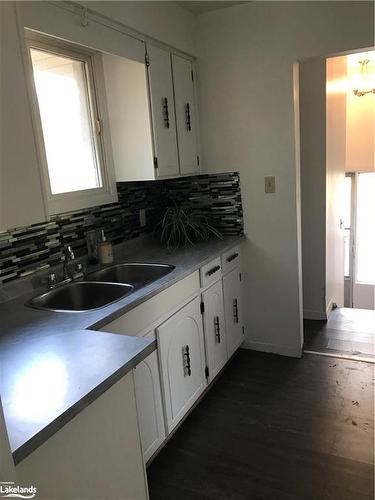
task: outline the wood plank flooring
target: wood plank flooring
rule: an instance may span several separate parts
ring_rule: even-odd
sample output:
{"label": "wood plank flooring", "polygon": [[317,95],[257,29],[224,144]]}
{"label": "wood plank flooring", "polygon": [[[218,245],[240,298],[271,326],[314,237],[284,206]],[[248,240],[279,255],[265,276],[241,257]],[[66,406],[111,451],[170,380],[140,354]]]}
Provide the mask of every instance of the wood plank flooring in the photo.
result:
{"label": "wood plank flooring", "polygon": [[374,496],[373,480],[374,466],[374,364],[305,354],[302,360],[244,350],[239,350],[220,378],[149,467],[148,474],[151,500],[240,500],[244,499],[269,500],[372,500]]}
{"label": "wood plank flooring", "polygon": [[330,354],[345,355],[353,359],[360,359],[375,362],[375,311],[358,309],[342,308],[332,311],[328,321],[322,321],[304,320],[304,350],[319,352]]}

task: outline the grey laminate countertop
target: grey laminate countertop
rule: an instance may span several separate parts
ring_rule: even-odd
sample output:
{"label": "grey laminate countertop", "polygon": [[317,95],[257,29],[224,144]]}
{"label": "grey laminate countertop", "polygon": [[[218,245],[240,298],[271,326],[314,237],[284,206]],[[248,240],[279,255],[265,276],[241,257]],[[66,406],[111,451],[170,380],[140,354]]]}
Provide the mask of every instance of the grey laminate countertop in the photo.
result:
{"label": "grey laminate countertop", "polygon": [[42,290],[35,290],[0,305],[0,390],[9,440],[15,463],[19,462],[39,446],[155,349],[155,342],[142,338],[96,331],[121,315],[185,277],[218,255],[240,242],[242,237],[229,237],[222,240],[213,240],[170,252],[149,238],[139,238],[121,245],[115,251],[116,262],[149,262],[174,264],[175,268],[171,273],[144,287],[135,291],[117,302],[93,311],[76,313],[42,311],[25,307],[25,302]]}

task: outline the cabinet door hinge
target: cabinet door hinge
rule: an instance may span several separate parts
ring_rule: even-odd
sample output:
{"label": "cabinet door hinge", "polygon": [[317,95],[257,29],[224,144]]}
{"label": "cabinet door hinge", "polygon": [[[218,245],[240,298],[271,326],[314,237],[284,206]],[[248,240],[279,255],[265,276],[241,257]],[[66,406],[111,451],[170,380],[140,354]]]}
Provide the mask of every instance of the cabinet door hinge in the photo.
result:
{"label": "cabinet door hinge", "polygon": [[207,365],[205,368],[205,376],[207,380],[209,377],[209,369]]}
{"label": "cabinet door hinge", "polygon": [[156,157],[154,157],[154,169],[158,169],[158,158]]}
{"label": "cabinet door hinge", "polygon": [[198,154],[197,156],[197,164],[199,167],[200,163],[200,158]]}
{"label": "cabinet door hinge", "polygon": [[205,310],[204,304],[203,300],[200,304],[200,310],[201,314],[203,314]]}
{"label": "cabinet door hinge", "polygon": [[150,62],[148,53],[146,51],[145,56],[145,61],[146,67],[149,67],[150,66]]}

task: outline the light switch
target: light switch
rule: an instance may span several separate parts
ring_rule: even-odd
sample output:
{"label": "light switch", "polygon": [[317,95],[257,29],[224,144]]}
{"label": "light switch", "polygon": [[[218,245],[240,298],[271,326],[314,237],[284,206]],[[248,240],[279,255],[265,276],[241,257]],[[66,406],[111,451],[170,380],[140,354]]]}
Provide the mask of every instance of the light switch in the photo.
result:
{"label": "light switch", "polygon": [[265,193],[275,193],[276,191],[275,176],[266,176],[265,179]]}

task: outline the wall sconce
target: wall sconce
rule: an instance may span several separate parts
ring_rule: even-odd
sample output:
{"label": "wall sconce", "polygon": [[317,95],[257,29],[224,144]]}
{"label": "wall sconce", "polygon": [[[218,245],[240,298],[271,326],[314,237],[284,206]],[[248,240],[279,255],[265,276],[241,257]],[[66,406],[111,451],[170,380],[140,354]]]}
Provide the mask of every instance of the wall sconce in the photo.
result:
{"label": "wall sconce", "polygon": [[369,76],[368,67],[370,60],[368,59],[359,60],[359,64],[361,65],[360,75],[358,75],[358,85],[353,90],[354,95],[360,97],[371,93],[375,94],[375,87],[371,88],[371,84]]}

